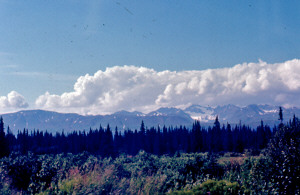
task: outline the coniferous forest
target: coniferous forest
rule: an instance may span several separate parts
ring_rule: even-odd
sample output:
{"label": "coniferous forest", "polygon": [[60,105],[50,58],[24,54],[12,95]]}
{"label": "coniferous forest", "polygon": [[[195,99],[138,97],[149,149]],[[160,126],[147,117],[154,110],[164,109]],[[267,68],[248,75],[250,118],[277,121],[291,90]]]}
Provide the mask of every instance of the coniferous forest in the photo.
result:
{"label": "coniferous forest", "polygon": [[140,129],[122,131],[109,126],[80,131],[75,131],[71,133],[58,132],[54,135],[45,131],[23,129],[18,131],[17,136],[11,133],[9,126],[6,127],[1,116],[0,121],[0,194],[7,194],[146,194],[263,194],[300,194],[300,122],[296,116],[287,123],[283,123],[282,109],[279,110],[279,118],[281,122],[278,126],[270,127],[263,123],[255,129],[241,124],[234,126],[220,124],[217,116],[212,127],[202,127],[200,121],[195,121],[191,129],[184,126],[174,127],[147,127],[142,120]]}

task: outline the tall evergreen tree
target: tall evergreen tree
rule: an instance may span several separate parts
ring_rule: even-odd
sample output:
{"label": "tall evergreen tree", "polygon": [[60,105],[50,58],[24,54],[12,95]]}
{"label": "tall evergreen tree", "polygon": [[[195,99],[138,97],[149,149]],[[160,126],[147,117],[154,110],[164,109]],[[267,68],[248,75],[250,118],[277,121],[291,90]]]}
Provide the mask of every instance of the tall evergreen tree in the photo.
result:
{"label": "tall evergreen tree", "polygon": [[138,144],[139,150],[145,150],[146,148],[146,129],[144,123],[144,121],[142,120],[139,133]]}
{"label": "tall evergreen tree", "polygon": [[221,133],[220,123],[218,119],[218,116],[216,116],[216,117],[213,128],[212,127],[211,136],[211,145],[212,143],[211,147],[213,152],[216,152],[221,151],[222,148]]}
{"label": "tall evergreen tree", "polygon": [[282,107],[279,107],[279,119],[277,119],[281,121],[282,124],[283,120],[283,116]]}
{"label": "tall evergreen tree", "polygon": [[280,124],[280,126],[271,140],[269,144],[268,150],[268,156],[271,162],[270,167],[272,171],[272,175],[271,180],[273,184],[273,188],[280,194],[299,194],[300,192],[300,157],[300,124],[295,118],[296,122],[292,126]]}
{"label": "tall evergreen tree", "polygon": [[11,131],[9,125],[7,128],[7,133],[5,137],[6,137],[6,142],[8,149],[9,147],[9,152],[13,150],[14,146],[16,143],[16,139],[12,132]]}
{"label": "tall evergreen tree", "polygon": [[108,124],[106,129],[104,133],[104,138],[102,147],[104,148],[104,156],[114,156],[114,150],[113,139],[112,132],[111,132],[109,124]]}
{"label": "tall evergreen tree", "polygon": [[7,141],[5,137],[4,126],[4,124],[2,116],[1,115],[0,122],[0,158],[1,158],[5,156],[9,155],[9,147]]}

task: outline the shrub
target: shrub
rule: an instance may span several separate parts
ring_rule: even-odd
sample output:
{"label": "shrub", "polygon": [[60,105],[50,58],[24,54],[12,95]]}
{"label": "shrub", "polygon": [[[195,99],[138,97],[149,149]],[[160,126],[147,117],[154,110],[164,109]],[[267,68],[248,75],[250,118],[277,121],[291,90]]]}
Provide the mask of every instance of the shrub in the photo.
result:
{"label": "shrub", "polygon": [[171,192],[170,194],[187,194],[197,194],[201,195],[203,194],[220,195],[224,195],[228,194],[229,195],[234,194],[238,194],[243,193],[243,190],[236,181],[232,183],[228,181],[224,180],[217,181],[213,180],[208,180],[202,183],[202,184],[195,187],[190,190],[186,190],[180,191]]}

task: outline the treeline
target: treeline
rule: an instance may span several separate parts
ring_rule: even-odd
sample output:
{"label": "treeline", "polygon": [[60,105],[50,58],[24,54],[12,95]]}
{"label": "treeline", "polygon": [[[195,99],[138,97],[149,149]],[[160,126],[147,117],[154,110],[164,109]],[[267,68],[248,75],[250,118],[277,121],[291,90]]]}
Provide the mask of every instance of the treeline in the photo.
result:
{"label": "treeline", "polygon": [[300,124],[298,119],[294,118],[290,123],[286,124],[281,123],[265,148],[259,156],[243,155],[236,157],[230,157],[232,152],[225,153],[225,155],[207,152],[203,153],[184,153],[180,152],[173,155],[155,155],[140,151],[135,155],[122,154],[114,158],[108,157],[104,158],[99,155],[93,155],[86,152],[78,154],[67,153],[38,155],[31,152],[24,154],[13,152],[8,156],[0,159],[0,194],[126,194],[247,194],[300,194]]}
{"label": "treeline", "polygon": [[4,123],[2,117],[0,121],[0,143],[1,152],[0,157],[7,156],[12,152],[18,152],[25,154],[30,151],[36,154],[49,154],[70,153],[77,154],[85,151],[96,155],[100,155],[104,157],[110,156],[115,157],[122,153],[135,155],[141,150],[157,155],[163,155],[165,154],[172,155],[178,152],[184,153],[205,152],[243,152],[246,148],[255,153],[266,147],[271,136],[276,130],[276,126],[272,129],[261,121],[261,125],[254,129],[244,125],[237,125],[233,127],[229,124],[221,126],[217,116],[213,126],[206,128],[201,126],[199,121],[195,121],[191,129],[184,126],[174,127],[155,127],[147,128],[142,120],[140,130],[126,130],[122,133],[116,127],[113,131],[109,125],[105,128],[100,125],[99,129],[91,129],[88,131],[76,131],[66,134],[63,132],[54,134],[37,130],[30,131],[26,129],[19,131],[15,137],[11,132],[8,126],[5,135],[4,130]]}

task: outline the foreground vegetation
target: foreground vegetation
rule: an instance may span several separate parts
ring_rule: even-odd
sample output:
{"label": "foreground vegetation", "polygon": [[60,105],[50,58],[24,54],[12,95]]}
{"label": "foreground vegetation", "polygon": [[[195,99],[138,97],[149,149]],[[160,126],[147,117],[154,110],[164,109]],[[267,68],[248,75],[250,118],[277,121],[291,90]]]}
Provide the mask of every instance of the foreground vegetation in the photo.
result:
{"label": "foreground vegetation", "polygon": [[[141,150],[134,155],[123,153],[109,156],[85,152],[77,153],[55,153],[39,154],[28,151],[10,151],[10,155],[5,155],[3,138],[0,142],[3,146],[1,151],[3,156],[0,160],[0,194],[121,194],[208,194],[263,194],[300,194],[300,122],[295,116],[292,121],[285,125],[281,123],[275,130],[267,146],[258,152],[248,148],[243,153],[231,152],[218,152],[210,151],[206,152],[186,153],[186,151],[178,150],[173,154],[157,155]],[[253,157],[254,153],[261,153]]]}
{"label": "foreground vegetation", "polygon": [[[1,185],[0,190],[0,194],[14,194],[18,193],[29,194],[86,194],[90,193],[97,194],[162,194],[166,193],[175,194],[205,194],[210,191],[213,194],[273,194],[276,192],[286,192],[289,194],[295,194],[299,193],[299,157],[296,158],[298,164],[277,164],[290,170],[277,169],[273,169],[273,164],[271,160],[271,156],[261,156],[256,158],[248,157],[244,157],[244,162],[229,161],[222,164],[217,163],[219,156],[207,153],[179,154],[175,156],[158,156],[149,154],[141,150],[136,156],[122,155],[114,159],[110,158],[103,158],[85,153],[74,155],[70,154],[46,155],[36,155],[29,153],[26,155],[12,154],[8,157],[1,159],[0,166]],[[280,183],[275,182],[279,179]]]}

